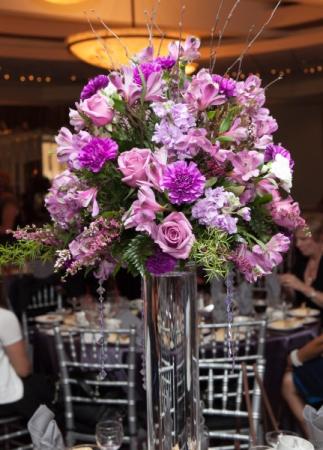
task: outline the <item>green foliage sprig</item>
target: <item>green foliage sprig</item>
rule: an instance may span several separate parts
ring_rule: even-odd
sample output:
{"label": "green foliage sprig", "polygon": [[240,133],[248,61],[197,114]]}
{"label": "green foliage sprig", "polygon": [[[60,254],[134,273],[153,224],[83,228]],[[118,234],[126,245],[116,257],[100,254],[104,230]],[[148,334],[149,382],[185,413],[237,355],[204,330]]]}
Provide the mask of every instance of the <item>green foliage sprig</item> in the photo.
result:
{"label": "green foliage sprig", "polygon": [[44,262],[53,259],[56,250],[54,247],[48,246],[36,241],[21,240],[9,245],[0,245],[0,266],[9,265],[16,265],[22,267],[26,262],[31,261],[38,259]]}
{"label": "green foliage sprig", "polygon": [[207,280],[208,282],[213,278],[222,277],[226,275],[228,268],[228,256],[230,251],[231,239],[227,233],[215,228],[208,228],[200,234],[193,245],[191,255],[191,259],[199,266],[204,268]]}

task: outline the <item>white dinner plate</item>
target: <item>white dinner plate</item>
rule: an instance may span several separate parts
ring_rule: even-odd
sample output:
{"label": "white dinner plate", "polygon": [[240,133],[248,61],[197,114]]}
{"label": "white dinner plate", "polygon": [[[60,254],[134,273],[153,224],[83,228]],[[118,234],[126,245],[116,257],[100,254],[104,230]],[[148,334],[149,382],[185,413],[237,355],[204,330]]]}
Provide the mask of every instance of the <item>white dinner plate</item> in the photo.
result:
{"label": "white dinner plate", "polygon": [[267,329],[274,331],[281,331],[286,332],[296,330],[302,328],[304,322],[295,318],[289,318],[287,319],[276,320],[271,322],[267,325]]}
{"label": "white dinner plate", "polygon": [[36,316],[34,320],[38,323],[43,324],[57,324],[61,323],[64,319],[63,315],[52,313],[54,314],[48,314],[37,316]]}
{"label": "white dinner plate", "polygon": [[320,314],[320,310],[312,308],[301,307],[299,308],[292,309],[288,311],[288,314],[293,317],[303,318],[311,316],[311,317],[316,316],[317,316]]}

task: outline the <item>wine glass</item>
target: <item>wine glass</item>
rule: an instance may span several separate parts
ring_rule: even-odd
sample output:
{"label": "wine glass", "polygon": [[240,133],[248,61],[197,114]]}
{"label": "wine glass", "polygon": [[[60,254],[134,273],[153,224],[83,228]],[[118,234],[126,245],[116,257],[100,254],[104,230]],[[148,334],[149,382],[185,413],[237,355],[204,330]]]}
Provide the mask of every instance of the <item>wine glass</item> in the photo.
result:
{"label": "wine glass", "polygon": [[123,429],[121,421],[115,420],[108,420],[100,422],[96,425],[96,441],[99,449],[104,450],[117,450],[121,447],[123,438]]}
{"label": "wine glass", "polygon": [[281,436],[286,435],[295,436],[299,436],[298,434],[290,431],[283,430],[280,430],[276,431],[271,431],[266,433],[266,436],[265,434],[267,444],[273,447],[275,447],[278,443]]}

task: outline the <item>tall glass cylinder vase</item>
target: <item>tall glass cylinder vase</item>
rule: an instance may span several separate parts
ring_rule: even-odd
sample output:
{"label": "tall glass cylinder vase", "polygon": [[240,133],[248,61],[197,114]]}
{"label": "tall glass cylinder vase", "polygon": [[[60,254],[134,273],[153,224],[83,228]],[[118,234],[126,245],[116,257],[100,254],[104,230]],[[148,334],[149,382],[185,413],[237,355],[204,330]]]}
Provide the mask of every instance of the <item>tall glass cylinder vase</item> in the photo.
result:
{"label": "tall glass cylinder vase", "polygon": [[148,275],[144,281],[145,313],[145,347],[147,410],[147,420],[148,450],[200,450],[199,423],[200,423],[199,408],[198,345],[196,308],[196,271],[189,266],[186,270],[179,270],[160,275]]}

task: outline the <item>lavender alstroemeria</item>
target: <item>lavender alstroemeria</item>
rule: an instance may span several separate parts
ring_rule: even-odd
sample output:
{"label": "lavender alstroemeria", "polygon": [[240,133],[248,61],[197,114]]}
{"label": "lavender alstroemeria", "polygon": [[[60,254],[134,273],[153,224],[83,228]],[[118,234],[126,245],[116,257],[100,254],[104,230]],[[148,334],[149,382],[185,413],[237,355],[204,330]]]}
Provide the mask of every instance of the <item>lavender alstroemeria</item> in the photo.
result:
{"label": "lavender alstroemeria", "polygon": [[260,152],[244,150],[236,153],[232,153],[229,159],[232,164],[233,168],[232,172],[230,176],[233,180],[244,183],[250,180],[251,178],[259,176],[260,172],[260,167],[264,160],[264,156]]}
{"label": "lavender alstroemeria", "polygon": [[256,114],[259,109],[264,105],[265,101],[265,92],[261,85],[261,79],[254,75],[249,75],[245,81],[238,82],[236,85],[236,94],[238,102],[245,107],[247,111],[251,114]]}
{"label": "lavender alstroemeria", "polygon": [[210,106],[217,105],[221,105],[226,102],[226,97],[224,94],[220,94],[220,89],[218,84],[212,80],[212,76],[210,74],[208,70],[202,68],[196,76],[194,76],[192,81],[188,87],[184,96],[185,100],[188,104],[190,108],[195,109],[193,110],[203,111]]}
{"label": "lavender alstroemeria", "polygon": [[70,123],[74,128],[74,129],[78,132],[84,128],[85,128],[85,124],[84,120],[81,116],[78,110],[77,110],[70,108],[69,111],[69,115]]}
{"label": "lavender alstroemeria", "polygon": [[134,67],[123,67],[121,73],[117,72],[112,72],[109,76],[110,81],[116,87],[118,92],[125,100],[130,105],[132,105],[141,97],[142,87],[135,83],[134,78]]}
{"label": "lavender alstroemeria", "polygon": [[183,44],[178,41],[174,41],[170,43],[168,47],[169,51],[169,56],[176,61],[176,60],[180,59],[184,61],[191,61],[199,58],[200,56],[199,50],[201,42],[197,37],[192,36],[188,36]]}
{"label": "lavender alstroemeria", "polygon": [[82,148],[90,142],[92,138],[90,134],[85,131],[81,131],[77,134],[72,134],[66,127],[62,127],[59,132],[55,139],[57,146],[57,157],[59,161],[63,163],[67,163],[71,168],[78,169],[80,166],[75,166],[75,162]]}
{"label": "lavender alstroemeria", "polygon": [[[88,208],[90,209],[92,217],[96,217],[99,213],[99,206],[96,198],[97,196],[97,189],[95,188],[90,188],[88,189],[83,191],[79,191],[78,194],[78,200],[83,207]],[[92,203],[92,208],[91,206]]]}

